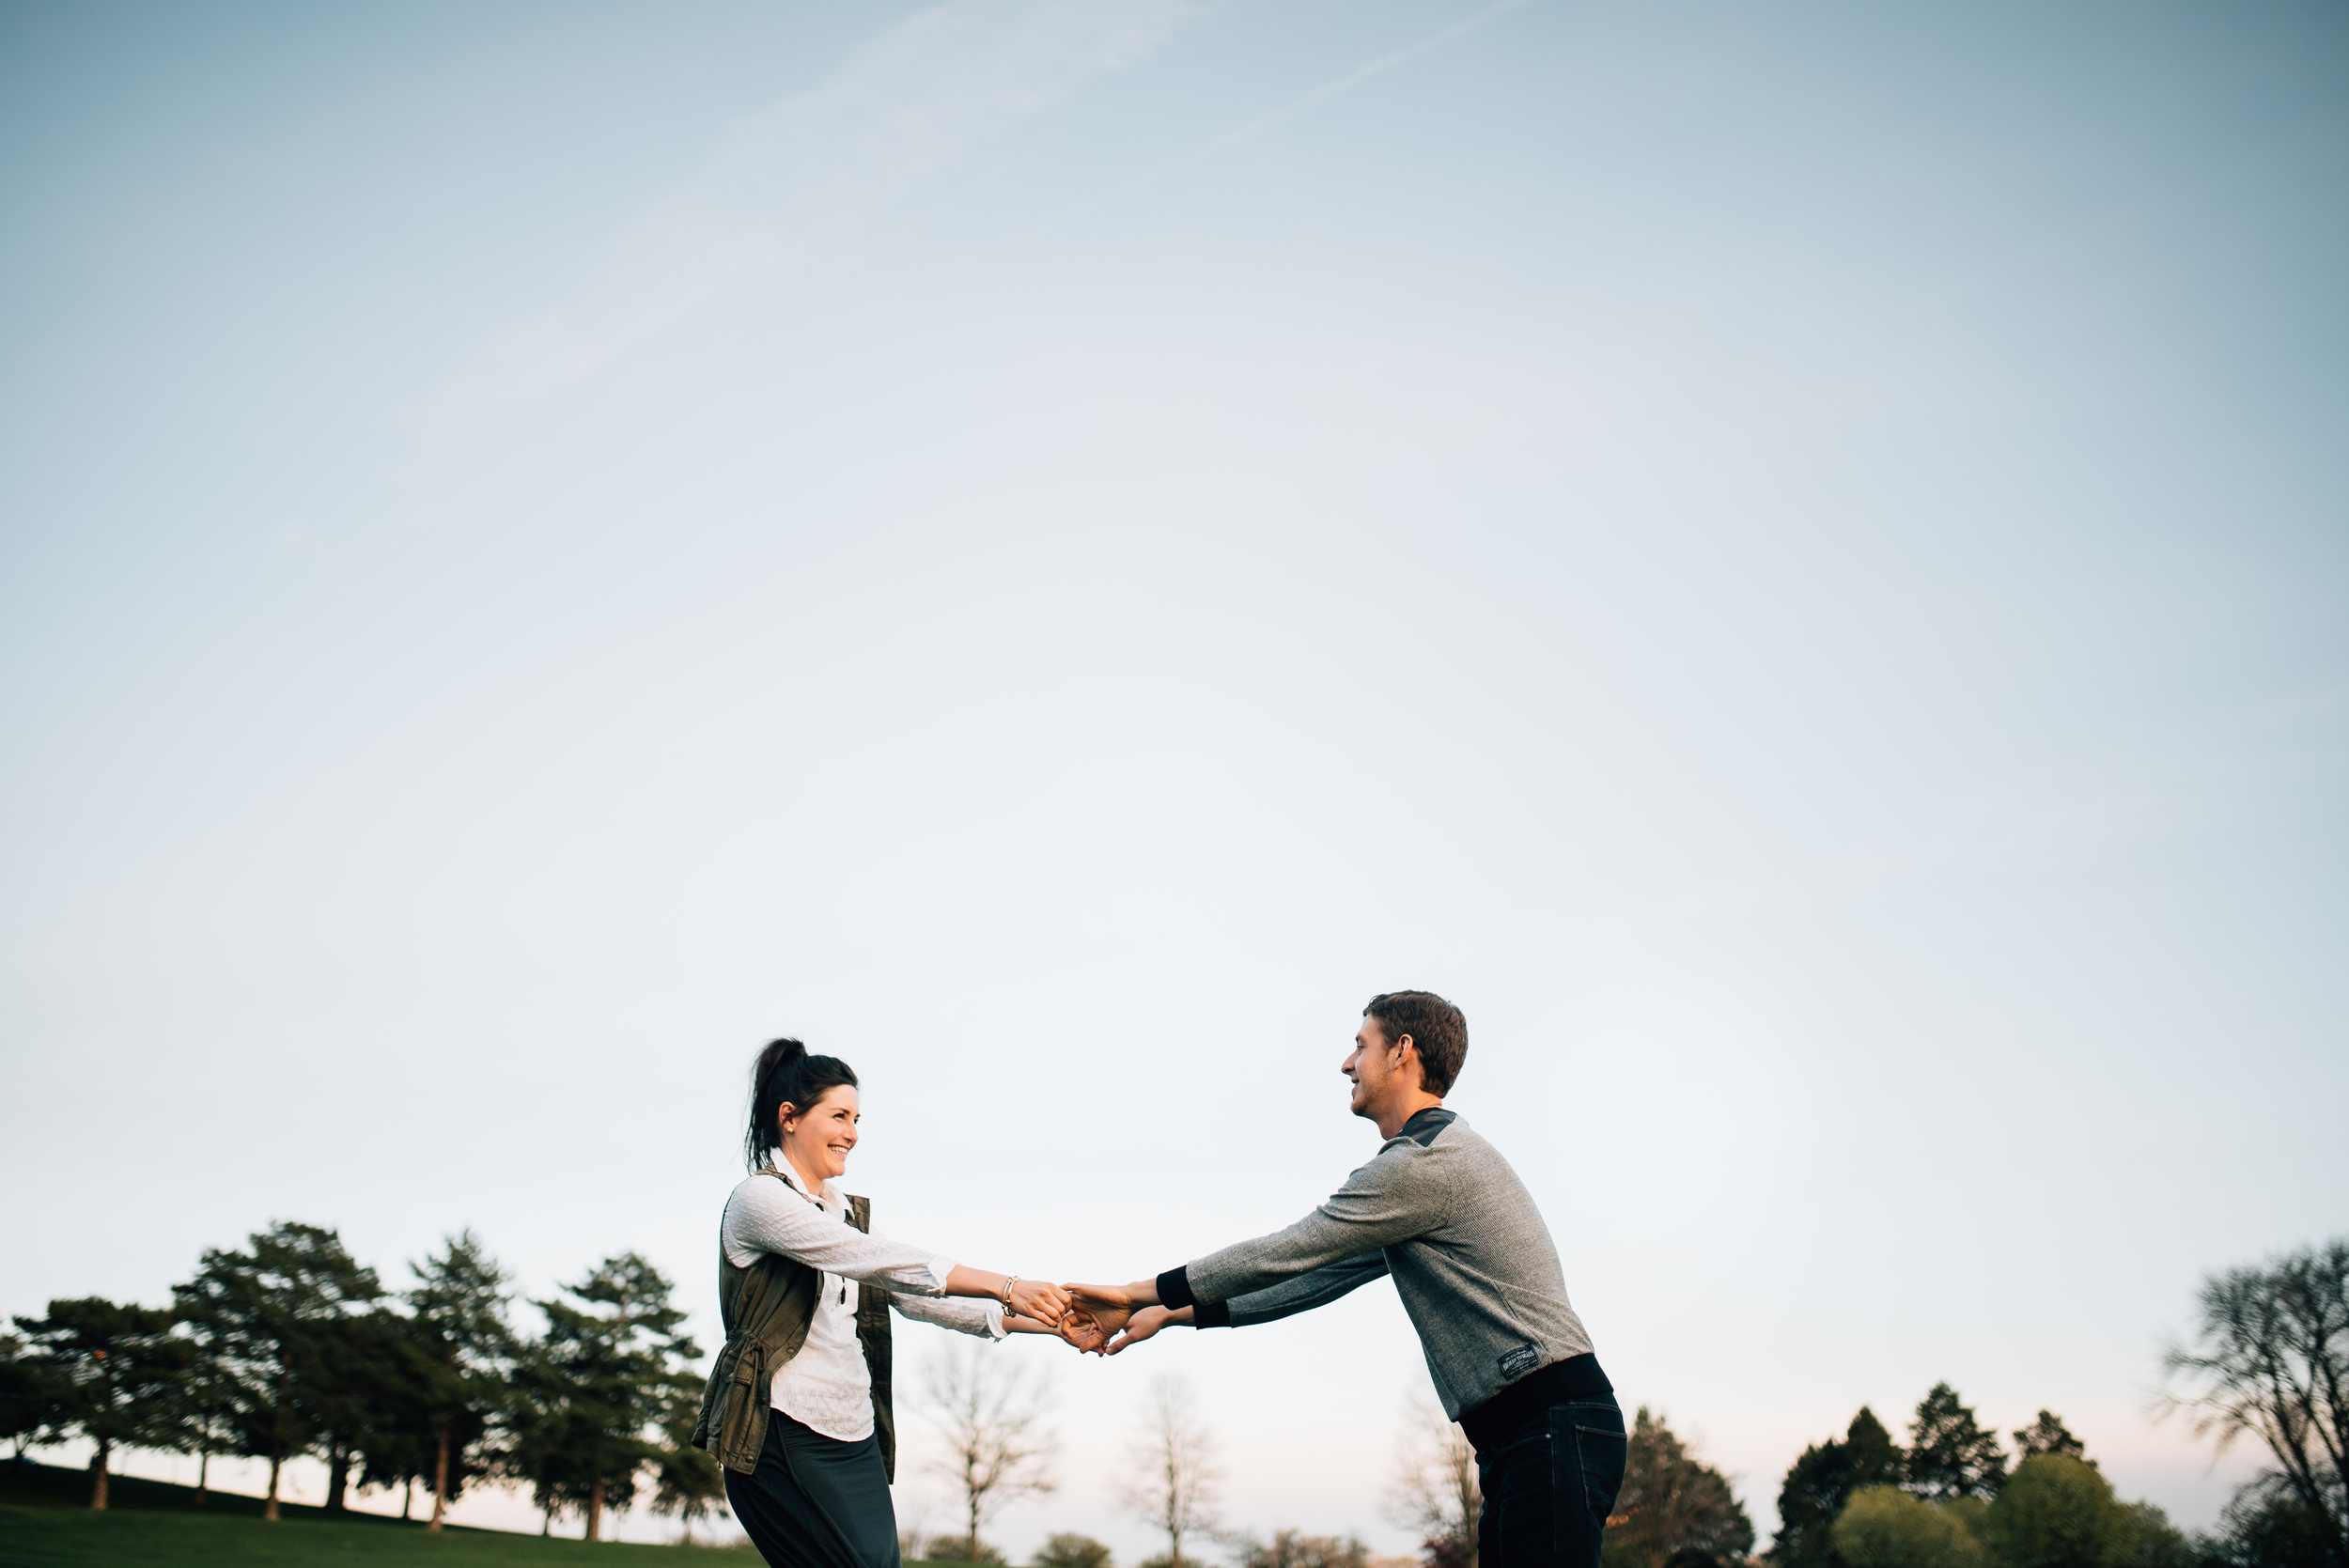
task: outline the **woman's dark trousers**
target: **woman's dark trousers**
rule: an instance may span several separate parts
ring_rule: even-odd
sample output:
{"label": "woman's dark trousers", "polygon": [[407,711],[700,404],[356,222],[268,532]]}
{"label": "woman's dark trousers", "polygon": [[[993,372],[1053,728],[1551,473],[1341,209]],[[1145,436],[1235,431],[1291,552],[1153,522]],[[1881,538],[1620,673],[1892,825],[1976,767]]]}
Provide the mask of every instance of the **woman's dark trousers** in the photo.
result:
{"label": "woman's dark trousers", "polygon": [[887,1474],[877,1436],[848,1443],[822,1436],[778,1410],[770,1410],[761,1457],[754,1472],[746,1476],[728,1469],[723,1476],[730,1507],[756,1547],[772,1568],[899,1568],[899,1549]]}
{"label": "woman's dark trousers", "polygon": [[1478,1455],[1483,1505],[1478,1545],[1478,1568],[1597,1568],[1604,1528],[1625,1476],[1628,1446],[1620,1409],[1610,1395],[1555,1405]]}

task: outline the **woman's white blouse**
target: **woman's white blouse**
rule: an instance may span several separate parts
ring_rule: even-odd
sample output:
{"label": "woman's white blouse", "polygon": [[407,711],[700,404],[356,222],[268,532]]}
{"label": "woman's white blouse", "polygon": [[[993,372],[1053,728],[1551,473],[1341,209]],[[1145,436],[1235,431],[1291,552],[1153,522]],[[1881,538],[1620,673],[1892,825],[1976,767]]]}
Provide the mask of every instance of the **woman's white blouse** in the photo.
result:
{"label": "woman's white blouse", "polygon": [[733,1190],[721,1226],[724,1256],[736,1266],[750,1266],[764,1253],[781,1253],[821,1271],[816,1310],[804,1345],[772,1375],[770,1405],[837,1441],[861,1441],[873,1432],[870,1377],[855,1328],[855,1312],[863,1287],[886,1291],[894,1311],[906,1317],[998,1340],[1005,1333],[1000,1303],[942,1296],[953,1261],[848,1225],[845,1200],[831,1181],[813,1194],[786,1166],[784,1179],[755,1174]]}

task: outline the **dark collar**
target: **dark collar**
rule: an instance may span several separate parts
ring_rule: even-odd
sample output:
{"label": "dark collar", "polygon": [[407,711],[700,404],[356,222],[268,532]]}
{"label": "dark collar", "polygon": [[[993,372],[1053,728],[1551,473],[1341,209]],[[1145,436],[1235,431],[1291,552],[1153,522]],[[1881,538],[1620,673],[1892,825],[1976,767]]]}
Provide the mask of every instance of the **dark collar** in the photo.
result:
{"label": "dark collar", "polygon": [[1441,1107],[1431,1107],[1415,1113],[1399,1130],[1397,1136],[1410,1139],[1423,1147],[1429,1146],[1443,1129],[1456,1119],[1456,1113]]}

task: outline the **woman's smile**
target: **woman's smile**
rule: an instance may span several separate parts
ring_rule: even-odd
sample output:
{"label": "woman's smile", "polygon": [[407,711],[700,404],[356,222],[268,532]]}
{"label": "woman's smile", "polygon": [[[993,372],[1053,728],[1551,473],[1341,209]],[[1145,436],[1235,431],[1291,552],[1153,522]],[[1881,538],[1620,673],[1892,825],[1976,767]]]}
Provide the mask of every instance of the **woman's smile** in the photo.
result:
{"label": "woman's smile", "polygon": [[859,1140],[859,1091],[854,1085],[831,1086],[803,1113],[788,1114],[797,1108],[784,1107],[782,1145],[785,1157],[814,1186],[844,1175],[848,1157]]}

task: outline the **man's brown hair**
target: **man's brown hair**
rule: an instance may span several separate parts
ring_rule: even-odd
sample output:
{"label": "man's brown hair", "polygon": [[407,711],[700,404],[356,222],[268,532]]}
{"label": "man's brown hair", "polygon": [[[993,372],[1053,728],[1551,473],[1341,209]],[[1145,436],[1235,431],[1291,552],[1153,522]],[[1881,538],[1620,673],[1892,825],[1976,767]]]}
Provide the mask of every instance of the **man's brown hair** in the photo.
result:
{"label": "man's brown hair", "polygon": [[1389,1045],[1394,1044],[1406,1035],[1411,1036],[1422,1062],[1424,1091],[1439,1097],[1448,1093],[1463,1064],[1469,1044],[1465,1017],[1458,1007],[1433,992],[1412,990],[1379,994],[1371,999],[1363,1010],[1363,1016],[1377,1019]]}

